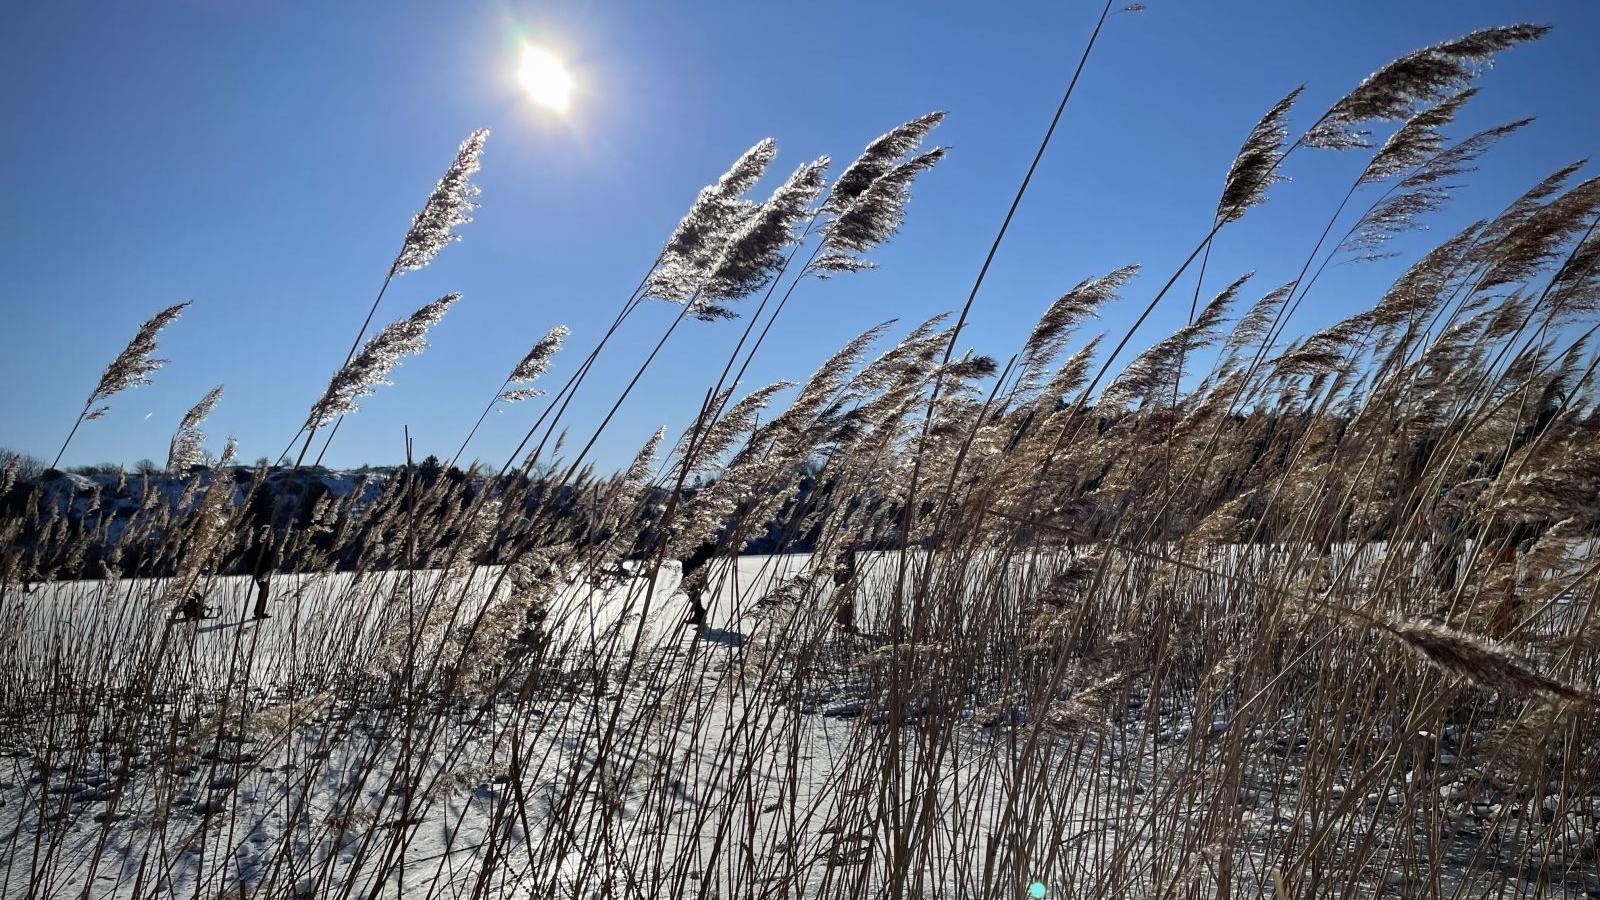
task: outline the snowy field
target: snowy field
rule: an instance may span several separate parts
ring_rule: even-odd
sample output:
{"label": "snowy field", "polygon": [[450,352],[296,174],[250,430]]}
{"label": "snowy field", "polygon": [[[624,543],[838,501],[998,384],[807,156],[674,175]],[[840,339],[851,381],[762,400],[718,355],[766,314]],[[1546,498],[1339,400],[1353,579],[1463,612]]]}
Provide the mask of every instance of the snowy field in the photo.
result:
{"label": "snowy field", "polygon": [[[665,889],[746,897],[767,883],[838,892],[871,851],[864,829],[842,819],[836,798],[874,780],[855,767],[875,726],[846,681],[778,710],[748,663],[763,650],[763,620],[750,601],[805,564],[807,557],[746,557],[721,578],[706,633],[681,625],[684,603],[671,570],[656,587],[657,610],[643,611],[644,579],[606,586],[574,585],[556,603],[555,626],[579,647],[638,640],[633,677],[573,667],[530,699],[504,690],[490,702],[422,697],[417,709],[346,689],[346,673],[363,670],[396,596],[427,593],[436,572],[277,578],[270,620],[248,620],[255,585],[247,578],[218,578],[205,596],[216,618],[167,626],[148,607],[166,586],[158,582],[51,584],[25,596],[10,590],[3,610],[8,692],[16,699],[41,686],[20,671],[49,671],[52,691],[73,692],[71,673],[98,672],[97,680],[139,691],[140,661],[160,652],[177,663],[145,702],[147,723],[121,717],[122,698],[79,695],[49,709],[17,703],[8,713],[0,815],[5,896],[188,896],[220,886],[268,896],[325,896],[351,887],[393,896],[535,895],[564,881],[612,883],[624,895],[652,896]],[[789,871],[753,872],[741,859],[789,860]],[[479,569],[471,593],[485,595],[497,571]],[[176,721],[195,723],[174,733],[138,733]],[[62,732],[103,735],[105,740],[60,740]],[[889,567],[867,564],[864,578],[883,579]],[[576,828],[565,846],[551,832]],[[959,790],[962,770],[955,768],[948,786]],[[866,637],[845,653],[872,649]]]}
{"label": "snowy field", "polygon": [[[150,605],[166,588],[161,582],[78,582],[7,591],[0,612],[0,680],[7,701],[0,748],[0,897],[871,896],[897,878],[912,896],[1021,896],[1036,883],[1056,897],[1083,896],[1073,885],[1120,884],[1128,896],[1148,894],[1188,826],[1218,812],[1173,787],[1229,742],[1229,710],[1202,712],[1167,694],[1151,710],[1137,687],[1108,727],[1030,747],[1031,730],[998,727],[1010,713],[990,697],[959,697],[947,712],[960,726],[921,729],[916,701],[891,714],[872,693],[869,659],[885,638],[828,632],[802,673],[768,663],[800,639],[800,625],[757,602],[809,564],[807,556],[745,557],[718,578],[705,633],[681,625],[685,604],[670,566],[653,589],[644,577],[569,584],[551,608],[563,663],[534,678],[456,694],[393,686],[430,683],[415,670],[387,670],[377,657],[386,633],[434,614],[414,607],[414,598],[462,597],[447,614],[467,622],[490,597],[498,569],[462,573],[458,590],[438,592],[440,571],[276,578],[270,620],[248,620],[254,586],[248,578],[216,579],[205,597],[216,618],[171,624]],[[1241,736],[1244,752],[1261,755],[1261,782],[1228,788],[1228,813],[1262,847],[1303,823],[1281,811],[1327,805],[1330,796],[1302,798],[1292,771],[1304,746],[1303,724],[1286,718],[1280,729]],[[1461,867],[1505,868],[1499,890],[1515,897],[1527,884],[1482,821],[1449,831]],[[874,554],[863,561],[861,597],[882,597],[894,582],[896,555]],[[1359,815],[1395,815],[1397,839],[1410,839],[1411,820],[1379,786]],[[1409,883],[1374,865],[1371,896],[1415,896]],[[1271,873],[1246,856],[1235,879],[1271,897]],[[1584,872],[1544,883],[1541,896],[1584,896]],[[917,847],[894,845],[917,824]],[[1040,847],[1035,834],[1068,836]]]}

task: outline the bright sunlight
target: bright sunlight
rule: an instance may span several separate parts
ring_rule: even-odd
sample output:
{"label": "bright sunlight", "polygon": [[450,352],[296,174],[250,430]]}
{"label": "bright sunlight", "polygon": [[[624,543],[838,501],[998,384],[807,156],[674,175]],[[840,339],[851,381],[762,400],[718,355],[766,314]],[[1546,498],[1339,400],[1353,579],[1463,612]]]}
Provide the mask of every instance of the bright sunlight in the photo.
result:
{"label": "bright sunlight", "polygon": [[537,103],[558,112],[565,112],[568,107],[573,86],[572,78],[561,60],[544,48],[528,45],[523,50],[518,70],[518,79],[531,98]]}

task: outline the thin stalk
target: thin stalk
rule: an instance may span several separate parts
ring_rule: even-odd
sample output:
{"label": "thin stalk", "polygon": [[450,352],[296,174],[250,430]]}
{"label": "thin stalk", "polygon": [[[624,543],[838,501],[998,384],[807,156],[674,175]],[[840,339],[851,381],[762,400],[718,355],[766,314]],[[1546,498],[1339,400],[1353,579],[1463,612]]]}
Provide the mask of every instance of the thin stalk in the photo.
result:
{"label": "thin stalk", "polygon": [[92,404],[92,400],[90,403],[86,403],[68,434],[57,454],[51,464],[50,468],[56,468],[70,443],[79,428],[84,421]]}
{"label": "thin stalk", "polygon": [[454,466],[489,414],[499,401],[502,394],[510,384],[509,376],[497,391],[494,396],[486,406],[449,462],[447,468]]}

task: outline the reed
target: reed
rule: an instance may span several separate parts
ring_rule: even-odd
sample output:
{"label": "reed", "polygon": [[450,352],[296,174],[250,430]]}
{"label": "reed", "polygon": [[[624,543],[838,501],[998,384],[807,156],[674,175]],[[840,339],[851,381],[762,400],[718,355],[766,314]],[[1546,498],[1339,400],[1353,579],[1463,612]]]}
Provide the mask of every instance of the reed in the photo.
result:
{"label": "reed", "polygon": [[[1295,316],[1334,262],[1375,260],[1454,198],[1452,189],[1527,119],[1456,138],[1455,123],[1490,60],[1546,29],[1513,24],[1438,43],[1384,65],[1307,126],[1297,87],[1256,120],[1226,172],[1207,234],[1146,293],[1139,265],[1110,261],[1047,303],[1020,347],[955,353],[996,253],[1079,80],[1075,73],[960,310],[908,327],[890,319],[847,341],[800,381],[741,388],[746,370],[804,280],[872,269],[944,150],[924,147],[942,112],[891,127],[828,182],[826,158],[800,164],[761,201],[750,198],[778,151],[762,140],[697,195],[615,317],[537,413],[505,466],[455,468],[488,412],[537,397],[569,333],[556,325],[513,367],[449,463],[413,460],[359,475],[293,466],[200,465],[215,388],[181,420],[165,471],[28,472],[16,456],[0,469],[0,894],[11,896],[219,897],[495,896],[890,897],[1576,896],[1593,891],[1600,815],[1600,564],[1600,393],[1593,336],[1600,307],[1600,182],[1572,164],[1423,254],[1336,324],[1306,333]],[[1327,148],[1365,160],[1288,282],[1274,289],[1241,272],[1207,287],[1210,246],[1242,215],[1268,216],[1298,153]],[[587,456],[683,322],[744,317],[746,328],[706,373],[699,413],[646,439],[624,471],[597,472]],[[356,345],[305,418],[302,435],[338,423],[426,341],[457,295],[450,293]],[[569,454],[558,435],[596,361],[624,322],[651,299],[678,306],[594,433]],[[472,136],[416,221],[387,279],[428,263],[471,212],[481,132]],[[155,338],[183,304],[155,316],[103,374],[77,422],[156,371]],[[1166,338],[1133,343],[1154,308],[1189,289],[1189,316]],[[1139,292],[1143,311],[1119,335],[1081,333],[1103,309]],[[1077,71],[1115,14],[1107,3]]]}

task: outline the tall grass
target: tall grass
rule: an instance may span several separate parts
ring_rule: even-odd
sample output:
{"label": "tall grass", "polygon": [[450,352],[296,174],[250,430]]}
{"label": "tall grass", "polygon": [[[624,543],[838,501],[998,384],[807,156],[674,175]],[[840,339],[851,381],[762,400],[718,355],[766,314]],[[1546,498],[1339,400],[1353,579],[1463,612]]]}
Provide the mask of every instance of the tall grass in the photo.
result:
{"label": "tall grass", "polygon": [[[737,388],[789,298],[811,278],[863,270],[906,215],[912,186],[944,157],[922,147],[940,114],[890,129],[828,185],[825,159],[801,165],[763,202],[748,198],[777,152],[762,141],[698,196],[618,312],[498,471],[406,465],[356,482],[315,469],[193,465],[214,391],[183,420],[168,476],[18,479],[16,460],[4,473],[0,602],[0,850],[3,896],[252,897],[502,896],[889,897],[1573,896],[1594,891],[1600,796],[1600,586],[1592,543],[1600,518],[1600,428],[1591,340],[1600,303],[1600,181],[1568,166],[1414,261],[1387,291],[1333,326],[1292,338],[1293,317],[1330,263],[1371,254],[1450,200],[1450,185],[1523,121],[1453,141],[1446,133],[1482,64],[1545,30],[1518,24],[1447,41],[1389,63],[1304,127],[1293,90],[1248,131],[1209,226],[1177,270],[1147,281],[1117,260],[1050,303],[1016,356],[956,355],[957,337],[982,304],[980,271],[961,310],[908,328],[888,321],[851,340],[801,384]],[[1208,285],[1209,250],[1232,223],[1259,210],[1295,155],[1322,150],[1368,156],[1290,283],[1262,290],[1246,274]],[[748,323],[676,442],[657,432],[623,473],[597,474],[586,458],[660,349],[685,321],[739,317]],[[556,437],[592,366],[623,322],[654,298],[680,307],[599,428],[569,456]],[[423,343],[452,294],[355,347],[302,428],[306,444]],[[481,132],[417,220],[428,252],[399,258],[385,279],[427,262],[464,218]],[[567,331],[555,327],[512,372],[488,406],[530,398]],[[1122,361],[1150,314],[1193,277],[1186,324]],[[1114,342],[1079,334],[1104,304],[1147,294],[1140,316]],[[125,369],[84,408],[150,373],[155,319]],[[1068,105],[1070,86],[1012,202],[1014,213]],[[246,624],[246,605],[271,590],[273,619]]]}

